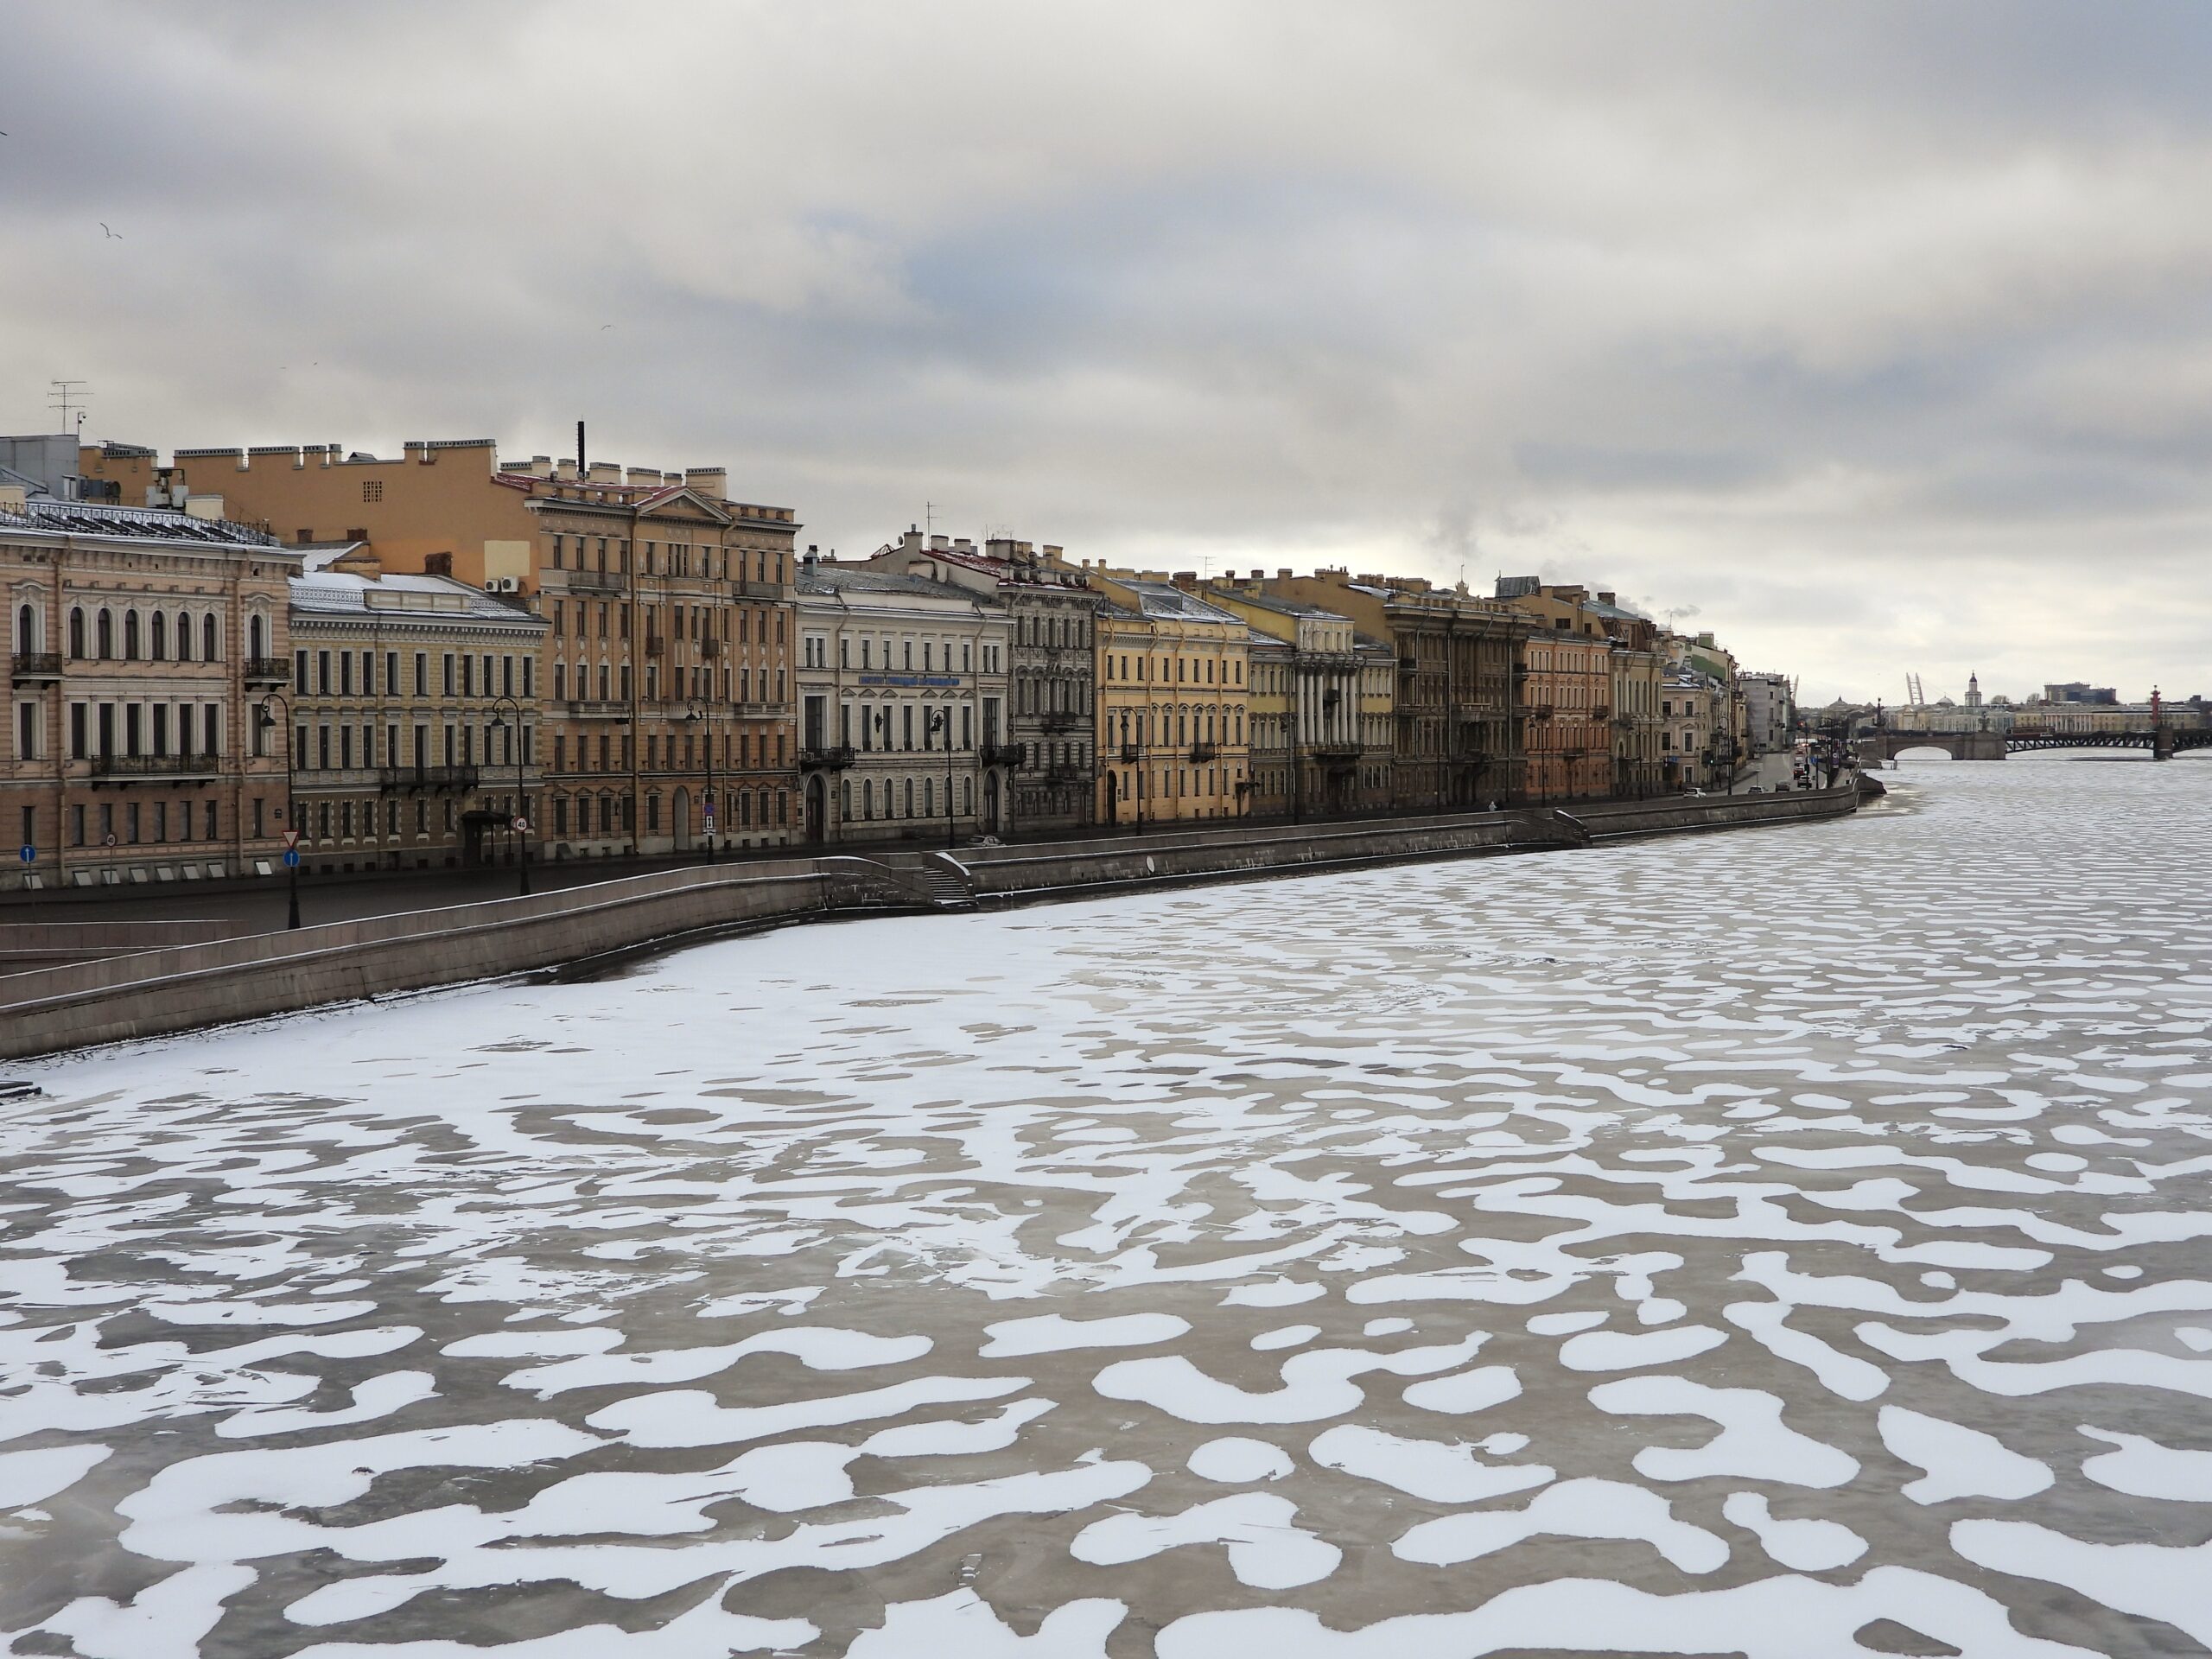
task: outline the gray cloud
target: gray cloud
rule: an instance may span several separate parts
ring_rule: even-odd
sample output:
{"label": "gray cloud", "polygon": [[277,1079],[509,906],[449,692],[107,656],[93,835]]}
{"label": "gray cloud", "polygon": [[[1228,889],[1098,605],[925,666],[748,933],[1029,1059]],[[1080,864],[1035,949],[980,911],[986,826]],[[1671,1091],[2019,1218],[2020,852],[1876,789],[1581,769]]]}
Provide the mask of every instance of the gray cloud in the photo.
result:
{"label": "gray cloud", "polygon": [[1688,609],[1757,664],[1802,672],[1808,694],[1895,692],[1904,671],[2017,690],[2053,677],[2203,690],[2212,397],[2210,16],[2194,5],[1601,6],[979,4],[292,8],[34,5],[15,9],[0,85],[9,260],[0,262],[0,325],[18,429],[41,424],[48,376],[90,378],[97,434],[170,445],[496,434],[517,453],[550,449],[585,415],[601,454],[655,466],[728,462],[742,492],[798,507],[823,545],[870,547],[935,503],[959,530],[1001,527],[1097,555],[1227,569],[1325,560],[1482,582],[1497,569],[1554,572]]}

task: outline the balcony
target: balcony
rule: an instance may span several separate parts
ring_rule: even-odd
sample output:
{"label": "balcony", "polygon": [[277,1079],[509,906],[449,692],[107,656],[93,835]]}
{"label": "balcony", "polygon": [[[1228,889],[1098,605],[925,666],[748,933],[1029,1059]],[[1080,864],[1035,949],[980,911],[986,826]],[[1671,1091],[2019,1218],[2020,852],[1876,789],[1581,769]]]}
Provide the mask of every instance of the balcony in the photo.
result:
{"label": "balcony", "polygon": [[582,699],[556,702],[548,706],[548,713],[556,713],[571,718],[629,719],[628,703],[617,700],[601,700]]}
{"label": "balcony", "polygon": [[1024,758],[1024,749],[1022,745],[985,743],[979,751],[980,763],[985,767],[996,766],[1019,767]]}
{"label": "balcony", "polygon": [[649,631],[645,637],[644,652],[648,657],[659,658],[665,655],[668,643],[666,635]]}
{"label": "balcony", "polygon": [[480,772],[475,765],[452,765],[384,767],[378,770],[378,788],[384,792],[467,791],[477,788]]}
{"label": "balcony", "polygon": [[1121,763],[1126,765],[1134,765],[1141,762],[1142,756],[1141,746],[1131,743],[1124,743],[1119,746],[1119,756]]}
{"label": "balcony", "polygon": [[1416,674],[1419,671],[1419,663],[1416,658],[1404,655],[1398,659],[1398,673],[1403,677],[1409,677]]}
{"label": "balcony", "polygon": [[567,588],[571,591],[601,592],[619,594],[626,590],[626,578],[619,573],[577,570],[550,573],[556,576],[565,576]]}
{"label": "balcony", "polygon": [[290,684],[291,665],[287,659],[270,658],[246,658],[241,664],[240,676],[242,683],[247,685],[283,687]]}
{"label": "balcony", "polygon": [[1090,776],[1086,769],[1065,763],[1058,763],[1048,767],[1044,773],[1044,779],[1047,784],[1065,785],[1089,783]]}
{"label": "balcony", "polygon": [[801,771],[841,771],[850,767],[855,762],[855,752],[851,746],[837,746],[827,747],[801,748],[798,756],[798,764]]}
{"label": "balcony", "polygon": [[18,652],[12,658],[11,677],[16,685],[51,683],[61,678],[61,658],[58,653],[41,653]]}
{"label": "balcony", "polygon": [[1351,742],[1325,741],[1310,745],[1307,753],[1324,766],[1337,766],[1356,764],[1361,753],[1359,745]]}
{"label": "balcony", "polygon": [[696,640],[696,654],[703,660],[710,661],[717,659],[722,655],[722,646],[719,639],[712,635],[706,635]]}
{"label": "balcony", "polygon": [[220,757],[210,754],[142,755],[110,754],[93,757],[90,765],[94,781],[134,779],[183,781],[214,779],[221,774]]}
{"label": "balcony", "polygon": [[1035,717],[1043,729],[1047,732],[1060,733],[1084,728],[1090,722],[1090,717],[1084,714],[1070,711],[1052,711]]}
{"label": "balcony", "polygon": [[1211,742],[1198,742],[1192,744],[1189,752],[1189,759],[1194,764],[1205,764],[1218,760],[1218,748]]}

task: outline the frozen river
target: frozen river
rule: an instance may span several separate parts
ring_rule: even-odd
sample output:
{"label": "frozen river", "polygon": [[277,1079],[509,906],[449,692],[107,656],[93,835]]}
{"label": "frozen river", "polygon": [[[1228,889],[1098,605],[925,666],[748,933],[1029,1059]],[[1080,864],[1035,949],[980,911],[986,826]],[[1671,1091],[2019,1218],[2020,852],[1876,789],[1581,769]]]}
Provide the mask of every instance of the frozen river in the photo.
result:
{"label": "frozen river", "polygon": [[317,1655],[319,1659],[721,1659],[728,1653],[1197,1659],[1466,1659],[1492,1653],[2172,1655],[2212,1643],[2212,760],[2051,759],[1906,768],[1892,802],[1852,822],[958,916],[809,927],[684,951],[604,983],[493,985],[34,1066],[48,1097],[0,1109],[0,1624],[13,1653],[121,1659]]}

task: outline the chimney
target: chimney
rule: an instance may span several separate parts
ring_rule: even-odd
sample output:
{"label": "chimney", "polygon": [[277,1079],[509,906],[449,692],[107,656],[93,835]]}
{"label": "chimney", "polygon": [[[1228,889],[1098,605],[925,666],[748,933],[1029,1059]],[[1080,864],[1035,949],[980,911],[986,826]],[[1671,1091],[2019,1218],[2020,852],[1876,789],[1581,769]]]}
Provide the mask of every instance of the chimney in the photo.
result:
{"label": "chimney", "polygon": [[221,520],[224,516],[224,498],[219,494],[193,494],[187,498],[184,504],[184,512],[194,518],[213,521]]}
{"label": "chimney", "polygon": [[950,539],[946,536],[932,534],[929,538],[930,548],[933,551],[950,550]]}
{"label": "chimney", "polygon": [[691,488],[702,494],[718,501],[728,499],[728,472],[723,467],[686,468],[683,474],[685,483]]}
{"label": "chimney", "polygon": [[[1284,582],[1288,582],[1294,579],[1294,573],[1292,569],[1287,568],[1279,568],[1277,573],[1277,580]],[[1262,573],[1255,571],[1255,579],[1259,577]]]}
{"label": "chimney", "polygon": [[424,574],[451,578],[453,572],[453,554],[448,550],[429,552],[424,556]]}
{"label": "chimney", "polygon": [[587,475],[589,482],[601,485],[620,485],[622,480],[622,468],[619,464],[607,463],[597,463],[590,466]]}
{"label": "chimney", "polygon": [[900,545],[902,551],[910,554],[921,552],[924,549],[924,537],[918,528],[910,524],[909,530],[902,535]]}
{"label": "chimney", "polygon": [[575,482],[580,475],[577,462],[570,458],[563,458],[555,464],[551,476],[557,481]]}
{"label": "chimney", "polygon": [[632,486],[657,486],[661,483],[663,475],[658,469],[641,467],[628,467],[626,471],[626,483]]}

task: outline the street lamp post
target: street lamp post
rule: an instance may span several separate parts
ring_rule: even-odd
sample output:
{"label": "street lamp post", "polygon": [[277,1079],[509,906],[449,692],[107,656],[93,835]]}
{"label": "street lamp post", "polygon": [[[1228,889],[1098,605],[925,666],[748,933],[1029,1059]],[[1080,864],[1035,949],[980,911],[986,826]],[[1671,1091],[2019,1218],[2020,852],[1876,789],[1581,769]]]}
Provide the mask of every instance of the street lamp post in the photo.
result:
{"label": "street lamp post", "polygon": [[507,723],[503,709],[514,710],[514,735],[511,741],[517,785],[516,810],[512,816],[518,839],[518,893],[528,897],[531,892],[528,853],[529,816],[524,772],[525,760],[522,742],[523,731],[520,706],[512,697],[503,696],[493,700],[493,728],[504,730]]}
{"label": "street lamp post", "polygon": [[957,847],[954,791],[954,761],[950,709],[940,708],[929,715],[927,730],[943,733],[946,758],[946,799],[947,848],[951,850]]}
{"label": "street lamp post", "polygon": [[719,817],[715,791],[714,750],[710,704],[696,699],[690,702],[686,718],[688,723],[700,723],[703,728],[706,753],[707,788],[704,814],[707,829],[707,862],[715,862]]}
{"label": "street lamp post", "polygon": [[266,694],[257,709],[257,728],[264,732],[278,725],[270,709],[272,702],[283,709],[282,741],[285,753],[287,789],[285,815],[286,827],[292,836],[288,847],[288,929],[296,930],[302,925],[298,887],[298,850],[299,826],[296,814],[294,763],[295,760],[288,700],[280,692]]}

